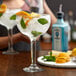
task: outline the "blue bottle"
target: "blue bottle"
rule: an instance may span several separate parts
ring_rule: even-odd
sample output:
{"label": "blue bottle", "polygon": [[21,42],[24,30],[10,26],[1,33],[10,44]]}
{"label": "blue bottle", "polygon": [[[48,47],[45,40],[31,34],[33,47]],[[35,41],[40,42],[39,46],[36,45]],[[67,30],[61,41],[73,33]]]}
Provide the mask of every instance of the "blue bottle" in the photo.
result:
{"label": "blue bottle", "polygon": [[53,24],[52,29],[52,50],[62,51],[63,52],[67,52],[68,50],[68,25],[64,22],[63,18],[64,14],[62,11],[62,5],[60,5],[59,12],[57,14],[57,19],[58,17],[56,24]]}

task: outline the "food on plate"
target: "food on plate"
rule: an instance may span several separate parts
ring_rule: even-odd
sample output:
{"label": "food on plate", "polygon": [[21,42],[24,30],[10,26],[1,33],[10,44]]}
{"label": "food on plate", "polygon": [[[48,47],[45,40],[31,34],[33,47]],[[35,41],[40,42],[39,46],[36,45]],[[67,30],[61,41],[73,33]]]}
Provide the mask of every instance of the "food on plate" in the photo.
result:
{"label": "food on plate", "polygon": [[43,56],[42,60],[47,61],[51,61],[55,62],[56,61],[56,57],[54,56],[52,56],[52,52],[51,51],[49,56]]}
{"label": "food on plate", "polygon": [[58,57],[59,53],[62,53],[59,51],[52,51],[52,56]]}
{"label": "food on plate", "polygon": [[59,57],[57,58],[56,59],[56,63],[65,63],[66,61],[67,60],[63,57]]}
{"label": "food on plate", "polygon": [[76,56],[76,49],[75,47],[72,51],[71,57],[72,56]]}
{"label": "food on plate", "polygon": [[67,60],[65,61],[68,61],[70,60],[70,56],[66,53],[60,53],[58,57],[63,57]]}
{"label": "food on plate", "polygon": [[72,51],[67,51],[69,52],[65,52],[71,57]]}
{"label": "food on plate", "polygon": [[62,52],[64,53],[60,53],[56,59],[56,63],[65,63],[70,61],[70,56],[66,53]]}
{"label": "food on plate", "polygon": [[[61,52],[57,51],[53,51],[48,53],[50,54],[48,55],[43,57],[42,59],[46,61],[52,61],[58,63],[65,63],[70,61],[71,50],[70,52]],[[53,59],[54,56],[54,61]]]}
{"label": "food on plate", "polygon": [[[63,52],[52,50],[52,56],[59,57],[57,56],[61,53],[63,53]],[[68,51],[66,52],[70,57],[71,55],[72,51]],[[48,55],[50,53],[49,51]]]}

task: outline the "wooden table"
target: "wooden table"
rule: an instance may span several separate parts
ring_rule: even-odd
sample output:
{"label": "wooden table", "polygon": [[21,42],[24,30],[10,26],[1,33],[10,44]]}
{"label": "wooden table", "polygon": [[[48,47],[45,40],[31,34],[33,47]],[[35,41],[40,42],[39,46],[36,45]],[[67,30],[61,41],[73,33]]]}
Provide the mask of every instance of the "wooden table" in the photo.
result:
{"label": "wooden table", "polygon": [[[57,68],[46,67],[38,64],[39,67],[40,65],[40,67],[45,69],[45,71],[36,73],[28,73],[23,71],[22,69],[25,67],[29,66],[31,62],[30,56],[30,52],[20,52],[19,54],[15,55],[2,55],[2,53],[0,50],[0,76],[76,76],[76,69],[67,69],[63,68],[65,69]],[[40,51],[38,52],[37,53],[37,57],[40,56],[45,55],[49,52],[47,51]],[[49,45],[48,47],[50,47]]]}
{"label": "wooden table", "polygon": [[[16,55],[2,55],[1,51],[0,54],[0,76],[76,76],[76,69],[66,69],[54,68],[42,66],[38,64],[40,67],[45,69],[45,71],[36,73],[28,73],[23,71],[22,69],[25,67],[29,66],[31,61],[30,60],[30,52],[21,52],[20,54]],[[47,54],[47,51],[41,51],[37,53],[37,56],[39,56]]]}
{"label": "wooden table", "polygon": [[[51,50],[52,48],[52,42],[47,43],[42,41],[41,41],[40,45],[41,43],[41,49],[44,50]],[[69,42],[69,50],[73,50],[71,49],[76,48],[76,42],[71,42],[73,41]],[[46,45],[46,46],[45,47],[45,45]]]}

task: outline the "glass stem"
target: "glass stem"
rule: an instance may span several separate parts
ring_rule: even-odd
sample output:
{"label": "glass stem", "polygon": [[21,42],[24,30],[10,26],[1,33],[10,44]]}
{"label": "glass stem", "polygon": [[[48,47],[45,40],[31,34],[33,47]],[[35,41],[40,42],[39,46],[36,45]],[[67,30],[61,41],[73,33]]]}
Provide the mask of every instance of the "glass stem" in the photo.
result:
{"label": "glass stem", "polygon": [[8,49],[9,51],[13,51],[13,46],[12,37],[13,33],[12,29],[9,29],[8,32]]}
{"label": "glass stem", "polygon": [[31,63],[32,65],[36,65],[36,40],[33,40],[31,43]]}

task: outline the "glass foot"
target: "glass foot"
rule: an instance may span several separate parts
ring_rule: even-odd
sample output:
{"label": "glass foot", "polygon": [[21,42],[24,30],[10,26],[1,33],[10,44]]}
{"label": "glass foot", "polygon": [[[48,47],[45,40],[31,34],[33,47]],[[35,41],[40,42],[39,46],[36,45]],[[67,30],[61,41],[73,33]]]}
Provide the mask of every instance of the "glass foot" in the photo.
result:
{"label": "glass foot", "polygon": [[19,52],[17,52],[13,50],[14,51],[5,51],[1,53],[3,54],[10,55],[19,54]]}
{"label": "glass foot", "polygon": [[27,68],[23,68],[24,71],[27,72],[37,72],[44,71],[44,69],[40,68],[35,64],[33,65],[32,63],[31,66]]}

